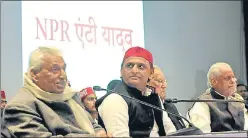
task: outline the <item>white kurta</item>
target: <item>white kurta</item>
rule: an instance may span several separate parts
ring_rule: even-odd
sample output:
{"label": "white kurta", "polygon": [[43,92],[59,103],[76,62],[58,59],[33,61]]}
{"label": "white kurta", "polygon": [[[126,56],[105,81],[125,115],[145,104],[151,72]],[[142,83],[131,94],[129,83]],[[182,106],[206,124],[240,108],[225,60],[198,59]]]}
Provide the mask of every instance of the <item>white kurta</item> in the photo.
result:
{"label": "white kurta", "polygon": [[[194,105],[186,115],[189,120],[197,127],[205,133],[210,133],[211,131],[211,125],[210,127],[211,122],[209,106],[208,107],[207,103],[201,102],[197,102],[199,103],[195,103]],[[247,111],[245,107],[244,108],[244,117],[245,121],[244,126],[244,130],[248,130],[248,118],[246,113]],[[242,97],[238,95],[235,99],[243,100],[243,98]],[[234,98],[230,96],[225,99],[230,99],[234,100]]]}
{"label": "white kurta", "polygon": [[[106,129],[109,134],[110,132],[113,136],[114,137],[130,137],[129,133],[129,129],[128,125],[129,119],[128,110],[128,106],[126,102],[120,95],[113,93],[106,97],[102,103],[98,108],[99,114],[102,119]],[[163,114],[163,122],[165,127],[165,131],[167,134],[172,132],[176,131],[176,129],[173,124],[168,115],[165,111]],[[158,131],[158,127],[156,123],[155,123],[151,133],[150,136],[153,137],[159,137]]]}

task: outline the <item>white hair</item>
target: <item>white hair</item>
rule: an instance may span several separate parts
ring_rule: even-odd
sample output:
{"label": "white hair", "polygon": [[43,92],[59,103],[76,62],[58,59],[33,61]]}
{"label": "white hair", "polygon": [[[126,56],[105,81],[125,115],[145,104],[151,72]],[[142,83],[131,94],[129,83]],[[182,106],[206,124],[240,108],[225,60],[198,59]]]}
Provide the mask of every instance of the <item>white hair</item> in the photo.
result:
{"label": "white hair", "polygon": [[[161,68],[157,65],[153,65],[154,70],[154,74],[153,75],[155,75],[155,71],[159,71],[162,72],[163,76],[164,74]],[[155,76],[153,76],[153,77],[154,77]],[[165,76],[165,78],[166,78],[166,77]],[[167,80],[166,81],[167,83]]]}
{"label": "white hair", "polygon": [[219,62],[214,64],[210,67],[210,68],[207,74],[207,80],[208,78],[207,84],[209,88],[213,86],[212,85],[211,81],[214,77],[215,78],[219,77],[222,73],[221,69],[223,66],[227,66],[231,68],[230,65],[224,62]]}
{"label": "white hair", "polygon": [[31,53],[29,59],[29,66],[28,71],[39,72],[41,69],[42,63],[43,65],[44,56],[51,55],[57,56],[61,56],[62,58],[62,53],[59,49],[54,47],[41,46],[39,47],[32,52]]}
{"label": "white hair", "polygon": [[161,70],[161,68],[157,65],[153,65],[154,71],[156,69],[157,70]]}

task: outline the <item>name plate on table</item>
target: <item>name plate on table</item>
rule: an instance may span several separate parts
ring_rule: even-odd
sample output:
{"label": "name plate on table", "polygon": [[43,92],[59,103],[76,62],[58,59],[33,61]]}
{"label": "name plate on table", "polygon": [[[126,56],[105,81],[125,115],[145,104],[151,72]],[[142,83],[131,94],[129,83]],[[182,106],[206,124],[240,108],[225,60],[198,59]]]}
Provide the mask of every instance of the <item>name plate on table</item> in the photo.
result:
{"label": "name plate on table", "polygon": [[169,138],[170,137],[233,137],[231,138],[236,137],[248,137],[248,131],[227,131],[225,132],[219,132],[205,133],[201,135],[190,135],[174,136],[165,136]]}

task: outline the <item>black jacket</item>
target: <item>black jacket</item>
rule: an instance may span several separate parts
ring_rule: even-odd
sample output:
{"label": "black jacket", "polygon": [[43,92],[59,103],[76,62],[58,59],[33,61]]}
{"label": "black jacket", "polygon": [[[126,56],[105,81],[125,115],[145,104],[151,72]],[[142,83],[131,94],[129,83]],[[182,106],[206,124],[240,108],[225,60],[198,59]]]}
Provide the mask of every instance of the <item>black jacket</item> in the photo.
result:
{"label": "black jacket", "polygon": [[[181,129],[186,128],[185,123],[184,125],[183,119],[176,116],[172,115],[168,113],[168,117],[170,118],[177,130]],[[178,114],[179,114],[179,113],[176,107],[173,103],[164,103],[163,105],[166,111],[171,113]]]}
{"label": "black jacket", "polygon": [[[151,108],[146,106],[139,103],[134,100],[122,96],[123,98],[126,102],[128,106],[129,122],[129,128],[130,136],[133,137],[149,137],[149,136],[154,124],[154,118],[159,128],[159,132],[158,132],[160,136],[165,136],[165,133],[162,118],[163,115],[161,111],[154,110]],[[138,89],[129,87],[125,83],[121,82],[115,87],[114,91],[140,100],[154,105],[160,107],[162,107],[161,106],[158,95],[154,94],[152,94],[149,96],[142,96],[140,91]],[[97,109],[108,95],[112,94],[113,93],[109,93],[99,99],[96,103],[96,107]],[[99,117],[98,123],[104,127],[105,127],[103,122],[100,116]]]}

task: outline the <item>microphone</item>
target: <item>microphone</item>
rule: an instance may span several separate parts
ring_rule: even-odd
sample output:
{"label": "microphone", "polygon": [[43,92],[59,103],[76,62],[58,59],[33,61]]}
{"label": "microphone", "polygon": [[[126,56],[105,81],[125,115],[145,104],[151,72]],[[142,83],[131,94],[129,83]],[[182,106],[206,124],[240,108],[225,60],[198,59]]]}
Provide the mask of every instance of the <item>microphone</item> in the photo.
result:
{"label": "microphone", "polygon": [[225,103],[232,102],[237,102],[246,103],[246,100],[229,100],[215,99],[203,99],[189,100],[179,100],[174,98],[172,99],[168,98],[170,99],[165,99],[166,104],[167,103],[171,103],[186,102],[221,102]]}
{"label": "microphone", "polygon": [[[93,90],[96,91],[107,91],[107,89],[104,89],[99,86],[93,86]],[[111,91],[111,90],[110,89],[110,91]]]}
{"label": "microphone", "polygon": [[186,118],[178,114],[173,113],[169,112],[164,109],[161,108],[148,103],[142,101],[132,97],[116,92],[112,90],[101,88],[103,87],[97,86],[93,86],[93,90],[96,91],[109,91],[113,93],[115,93],[122,96],[133,100],[141,104],[149,107],[160,111],[164,111],[167,112],[167,113],[172,115],[183,119],[188,123],[190,128],[187,128],[181,129],[175,132],[170,134],[170,136],[188,135],[202,135],[203,133],[200,129],[196,127]]}

